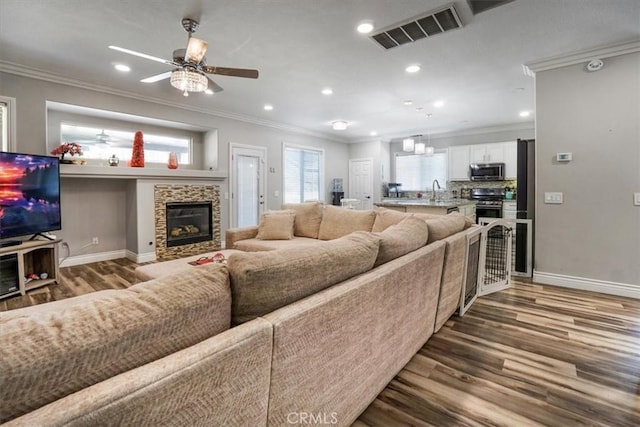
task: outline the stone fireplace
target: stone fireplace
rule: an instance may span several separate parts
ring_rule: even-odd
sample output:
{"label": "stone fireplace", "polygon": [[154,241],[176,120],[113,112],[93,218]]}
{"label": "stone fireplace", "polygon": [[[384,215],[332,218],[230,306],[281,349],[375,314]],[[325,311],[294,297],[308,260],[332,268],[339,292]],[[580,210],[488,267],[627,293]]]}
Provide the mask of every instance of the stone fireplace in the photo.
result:
{"label": "stone fireplace", "polygon": [[155,231],[156,241],[156,258],[160,260],[173,259],[218,250],[221,246],[220,213],[219,187],[214,185],[181,185],[155,184],[154,190]]}

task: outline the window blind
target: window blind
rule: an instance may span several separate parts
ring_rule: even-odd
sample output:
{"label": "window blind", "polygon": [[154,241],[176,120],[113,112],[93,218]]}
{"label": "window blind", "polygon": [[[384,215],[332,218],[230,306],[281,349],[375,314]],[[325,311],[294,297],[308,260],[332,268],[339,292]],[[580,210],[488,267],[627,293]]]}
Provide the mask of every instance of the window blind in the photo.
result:
{"label": "window blind", "polygon": [[446,188],[447,172],[447,156],[446,152],[436,152],[432,156],[416,155],[400,155],[396,156],[396,182],[402,183],[402,190],[411,191],[421,191],[430,190],[433,182],[436,178],[442,188]]}
{"label": "window blind", "polygon": [[321,200],[322,195],[321,174],[323,152],[320,151],[289,146],[285,146],[284,151],[284,203],[300,203],[311,200]]}

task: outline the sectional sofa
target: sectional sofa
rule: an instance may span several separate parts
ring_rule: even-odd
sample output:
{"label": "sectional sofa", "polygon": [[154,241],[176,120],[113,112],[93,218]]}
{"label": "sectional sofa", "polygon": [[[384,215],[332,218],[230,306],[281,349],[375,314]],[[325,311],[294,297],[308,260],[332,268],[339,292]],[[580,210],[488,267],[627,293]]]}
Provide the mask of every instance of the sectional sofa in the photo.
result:
{"label": "sectional sofa", "polygon": [[207,264],[195,267],[186,264],[126,289],[103,291],[0,314],[0,421],[13,425],[235,425],[243,426],[309,424],[350,425],[455,310],[459,301],[464,267],[464,243],[469,226],[460,214],[427,219],[387,210],[360,212],[313,204],[287,206],[262,217],[261,226],[227,231],[227,246],[245,250],[250,245],[271,245],[232,253],[225,264]]}

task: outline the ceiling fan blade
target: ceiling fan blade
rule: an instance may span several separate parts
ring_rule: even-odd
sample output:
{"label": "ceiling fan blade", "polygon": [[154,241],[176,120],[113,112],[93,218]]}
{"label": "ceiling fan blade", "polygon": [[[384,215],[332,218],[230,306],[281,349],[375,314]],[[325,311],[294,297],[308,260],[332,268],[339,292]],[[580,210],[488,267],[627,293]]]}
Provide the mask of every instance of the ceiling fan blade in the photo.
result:
{"label": "ceiling fan blade", "polygon": [[207,50],[208,45],[205,41],[198,38],[193,37],[189,37],[189,39],[184,58],[185,62],[193,62],[199,64],[203,59]]}
{"label": "ceiling fan blade", "polygon": [[215,94],[216,93],[223,91],[223,88],[221,87],[212,80],[209,77],[208,79],[208,89],[212,90]]}
{"label": "ceiling fan blade", "polygon": [[229,76],[249,78],[257,79],[259,74],[258,70],[251,69],[229,68],[225,67],[207,66],[203,66],[202,70],[207,73],[214,74]]}
{"label": "ceiling fan blade", "polygon": [[170,71],[152,76],[146,78],[141,80],[141,82],[146,83],[153,83],[170,77],[172,72],[173,71]]}
{"label": "ceiling fan blade", "polygon": [[135,56],[141,57],[147,59],[157,62],[163,63],[169,65],[177,65],[172,61],[156,57],[142,53],[112,45],[108,47],[113,50],[114,50]]}

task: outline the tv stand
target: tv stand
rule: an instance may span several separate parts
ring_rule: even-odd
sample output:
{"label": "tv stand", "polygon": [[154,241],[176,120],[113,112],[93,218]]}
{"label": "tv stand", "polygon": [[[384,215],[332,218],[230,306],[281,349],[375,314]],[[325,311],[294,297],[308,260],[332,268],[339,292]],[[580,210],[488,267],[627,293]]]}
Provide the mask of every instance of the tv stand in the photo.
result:
{"label": "tv stand", "polygon": [[[0,298],[3,298],[20,294],[25,295],[27,291],[58,282],[59,274],[58,244],[62,239],[54,240],[28,240],[12,246],[0,247],[0,260],[3,260],[3,273],[0,285]],[[32,274],[37,277],[29,280],[27,276]]]}
{"label": "tv stand", "polygon": [[16,240],[8,240],[10,241],[6,241],[0,242],[0,248],[14,246],[22,244],[22,241]]}

